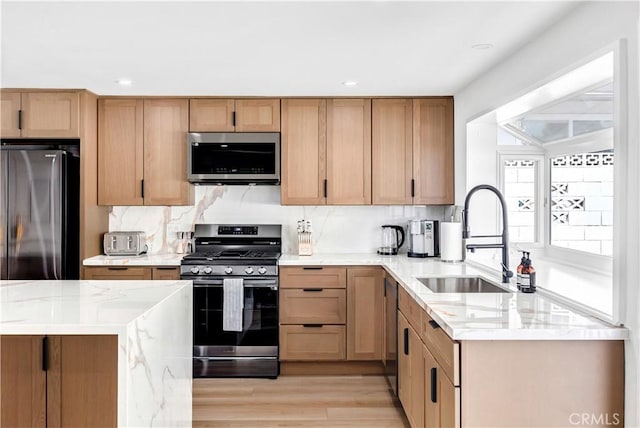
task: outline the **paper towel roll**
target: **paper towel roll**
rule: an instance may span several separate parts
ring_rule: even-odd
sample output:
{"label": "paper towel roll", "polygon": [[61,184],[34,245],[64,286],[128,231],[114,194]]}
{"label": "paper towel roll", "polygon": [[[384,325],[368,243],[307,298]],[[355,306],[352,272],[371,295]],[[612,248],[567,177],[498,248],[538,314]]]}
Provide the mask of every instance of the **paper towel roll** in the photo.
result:
{"label": "paper towel roll", "polygon": [[440,255],[441,261],[450,262],[458,262],[463,260],[462,229],[462,223],[458,222],[442,222],[440,225]]}

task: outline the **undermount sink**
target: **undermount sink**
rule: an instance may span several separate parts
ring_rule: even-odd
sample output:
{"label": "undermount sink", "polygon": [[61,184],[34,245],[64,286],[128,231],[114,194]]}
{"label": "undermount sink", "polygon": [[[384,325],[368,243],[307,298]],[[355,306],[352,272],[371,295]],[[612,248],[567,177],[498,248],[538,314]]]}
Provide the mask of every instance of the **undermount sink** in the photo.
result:
{"label": "undermount sink", "polygon": [[510,293],[510,291],[485,280],[479,277],[452,277],[448,278],[416,278],[432,291],[436,293]]}

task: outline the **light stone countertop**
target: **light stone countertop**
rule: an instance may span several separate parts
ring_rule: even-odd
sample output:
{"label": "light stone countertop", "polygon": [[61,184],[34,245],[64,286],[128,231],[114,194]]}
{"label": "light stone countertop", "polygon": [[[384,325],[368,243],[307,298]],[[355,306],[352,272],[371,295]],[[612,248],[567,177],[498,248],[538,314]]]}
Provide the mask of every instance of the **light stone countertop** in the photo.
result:
{"label": "light stone countertop", "polygon": [[116,335],[118,342],[118,383],[117,418],[119,427],[160,426],[192,426],[192,330],[193,298],[191,281],[28,281],[0,281],[0,335]]}
{"label": "light stone countertop", "polygon": [[155,255],[125,256],[112,256],[100,255],[85,259],[83,261],[83,266],[179,266],[184,254],[157,254]]}
{"label": "light stone countertop", "polygon": [[[384,256],[368,253],[326,253],[307,256],[283,254],[279,261],[279,266],[300,266],[307,265],[330,266],[382,266],[454,340],[622,340],[629,337],[628,329],[614,326],[545,296],[541,293],[527,294],[516,292],[515,286],[510,287],[513,293],[434,293],[415,278],[420,277],[442,277],[479,276],[496,283],[500,278],[490,276],[484,271],[465,263],[445,263],[436,258],[409,258],[404,254],[393,256]],[[119,257],[97,256],[84,261],[84,266],[117,265],[145,265],[164,264],[179,265],[182,255],[161,255],[157,256]],[[161,263],[154,263],[154,257]]]}

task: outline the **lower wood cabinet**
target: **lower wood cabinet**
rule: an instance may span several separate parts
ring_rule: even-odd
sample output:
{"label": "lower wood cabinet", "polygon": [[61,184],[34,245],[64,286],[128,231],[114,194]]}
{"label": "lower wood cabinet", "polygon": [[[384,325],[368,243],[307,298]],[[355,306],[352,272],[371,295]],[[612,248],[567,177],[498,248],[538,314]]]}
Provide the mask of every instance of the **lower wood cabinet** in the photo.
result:
{"label": "lower wood cabinet", "polygon": [[118,349],[116,336],[22,336],[2,335],[0,339],[1,369],[0,384],[0,427],[113,427],[117,426],[117,361]]}
{"label": "lower wood cabinet", "polygon": [[345,325],[306,324],[304,325],[280,325],[280,360],[285,361],[335,361],[344,360],[346,356],[345,343]]}
{"label": "lower wood cabinet", "polygon": [[427,347],[423,345],[424,389],[424,428],[457,427],[461,427],[460,414],[460,388],[454,386]]}
{"label": "lower wood cabinet", "polygon": [[425,407],[425,383],[423,350],[424,346],[421,341],[419,336],[409,323],[402,313],[398,313],[398,396],[412,428],[424,427]]}
{"label": "lower wood cabinet", "polygon": [[384,282],[384,270],[378,267],[369,267],[363,268],[357,267],[347,269],[347,360],[373,360],[378,361],[382,360],[383,346]]}
{"label": "lower wood cabinet", "polygon": [[279,302],[280,308],[280,324],[344,324],[346,320],[346,293],[344,289],[303,288],[305,289],[281,289]]}
{"label": "lower wood cabinet", "polygon": [[146,266],[92,266],[83,268],[83,279],[88,280],[180,280],[180,268],[176,266],[144,267]]}

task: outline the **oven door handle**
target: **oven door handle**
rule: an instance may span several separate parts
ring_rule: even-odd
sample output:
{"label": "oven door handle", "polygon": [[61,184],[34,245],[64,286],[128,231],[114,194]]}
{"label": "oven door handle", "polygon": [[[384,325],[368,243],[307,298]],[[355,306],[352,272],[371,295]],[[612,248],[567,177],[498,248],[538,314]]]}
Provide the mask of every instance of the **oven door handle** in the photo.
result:
{"label": "oven door handle", "polygon": [[[248,288],[270,288],[274,290],[278,288],[278,283],[277,279],[244,279],[243,285]],[[196,288],[219,288],[223,287],[223,279],[212,279],[193,279],[193,286]]]}

